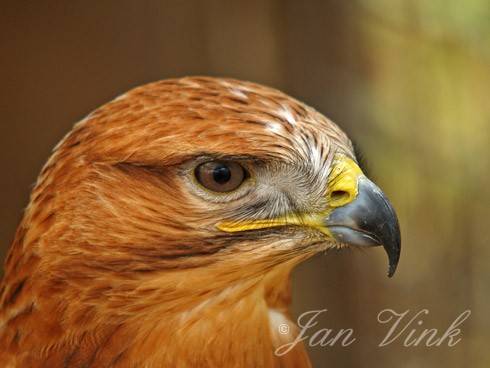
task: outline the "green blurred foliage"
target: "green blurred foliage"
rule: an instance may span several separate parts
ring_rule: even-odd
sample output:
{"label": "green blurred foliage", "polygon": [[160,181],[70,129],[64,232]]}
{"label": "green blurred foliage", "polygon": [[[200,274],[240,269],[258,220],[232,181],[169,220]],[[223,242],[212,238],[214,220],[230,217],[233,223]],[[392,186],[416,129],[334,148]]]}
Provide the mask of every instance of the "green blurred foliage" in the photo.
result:
{"label": "green blurred foliage", "polygon": [[[487,314],[490,304],[489,230],[490,222],[490,59],[490,2],[482,0],[460,1],[371,0],[361,2],[359,14],[361,32],[371,72],[359,98],[377,129],[366,131],[366,146],[380,173],[392,173],[392,177],[383,176],[384,185],[397,205],[403,230],[404,248],[400,275],[403,283],[419,290],[409,298],[411,303],[430,304],[442,300],[451,305],[438,307],[436,312],[441,321],[448,320],[457,310],[472,309],[473,314],[469,322],[464,361],[471,362],[471,367],[488,367],[490,355],[484,347],[490,338],[490,320]],[[428,290],[420,292],[420,288],[424,283]]]}

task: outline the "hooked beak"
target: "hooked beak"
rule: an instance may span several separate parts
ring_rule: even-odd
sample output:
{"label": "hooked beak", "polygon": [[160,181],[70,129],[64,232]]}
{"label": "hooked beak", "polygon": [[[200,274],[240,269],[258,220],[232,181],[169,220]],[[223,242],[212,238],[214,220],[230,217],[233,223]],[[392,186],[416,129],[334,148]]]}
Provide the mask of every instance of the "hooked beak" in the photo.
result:
{"label": "hooked beak", "polygon": [[395,272],[399,259],[401,246],[400,233],[398,221],[396,214],[392,206],[382,191],[374,183],[364,176],[359,176],[357,186],[357,195],[355,199],[349,203],[333,210],[325,219],[324,223],[333,237],[340,242],[360,246],[383,246],[388,256],[389,264],[388,276],[391,277]]}

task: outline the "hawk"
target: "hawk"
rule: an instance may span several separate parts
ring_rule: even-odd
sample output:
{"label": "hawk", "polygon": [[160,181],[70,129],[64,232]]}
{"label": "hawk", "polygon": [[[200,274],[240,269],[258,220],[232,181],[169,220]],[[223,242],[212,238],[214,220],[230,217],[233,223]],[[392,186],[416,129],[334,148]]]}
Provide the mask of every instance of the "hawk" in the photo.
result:
{"label": "hawk", "polygon": [[55,149],[40,174],[6,260],[0,295],[0,367],[310,367],[305,348],[299,343],[285,355],[274,354],[277,348],[296,339],[295,327],[285,334],[278,333],[279,324],[291,323],[289,281],[292,268],[318,252],[337,247],[382,245],[388,254],[390,277],[395,271],[400,255],[400,232],[395,212],[382,191],[362,173],[350,140],[340,128],[317,111],[275,89],[231,79],[190,77],[160,81],[138,87],[106,104],[75,125]]}

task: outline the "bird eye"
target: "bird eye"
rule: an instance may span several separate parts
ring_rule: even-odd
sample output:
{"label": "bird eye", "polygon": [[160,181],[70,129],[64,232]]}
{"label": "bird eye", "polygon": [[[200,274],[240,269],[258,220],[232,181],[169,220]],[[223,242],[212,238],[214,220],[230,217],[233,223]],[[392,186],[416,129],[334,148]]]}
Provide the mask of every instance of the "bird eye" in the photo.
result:
{"label": "bird eye", "polygon": [[195,176],[198,182],[207,189],[216,192],[229,192],[238,188],[246,178],[247,173],[241,165],[235,162],[219,161],[211,161],[198,165],[195,170]]}

